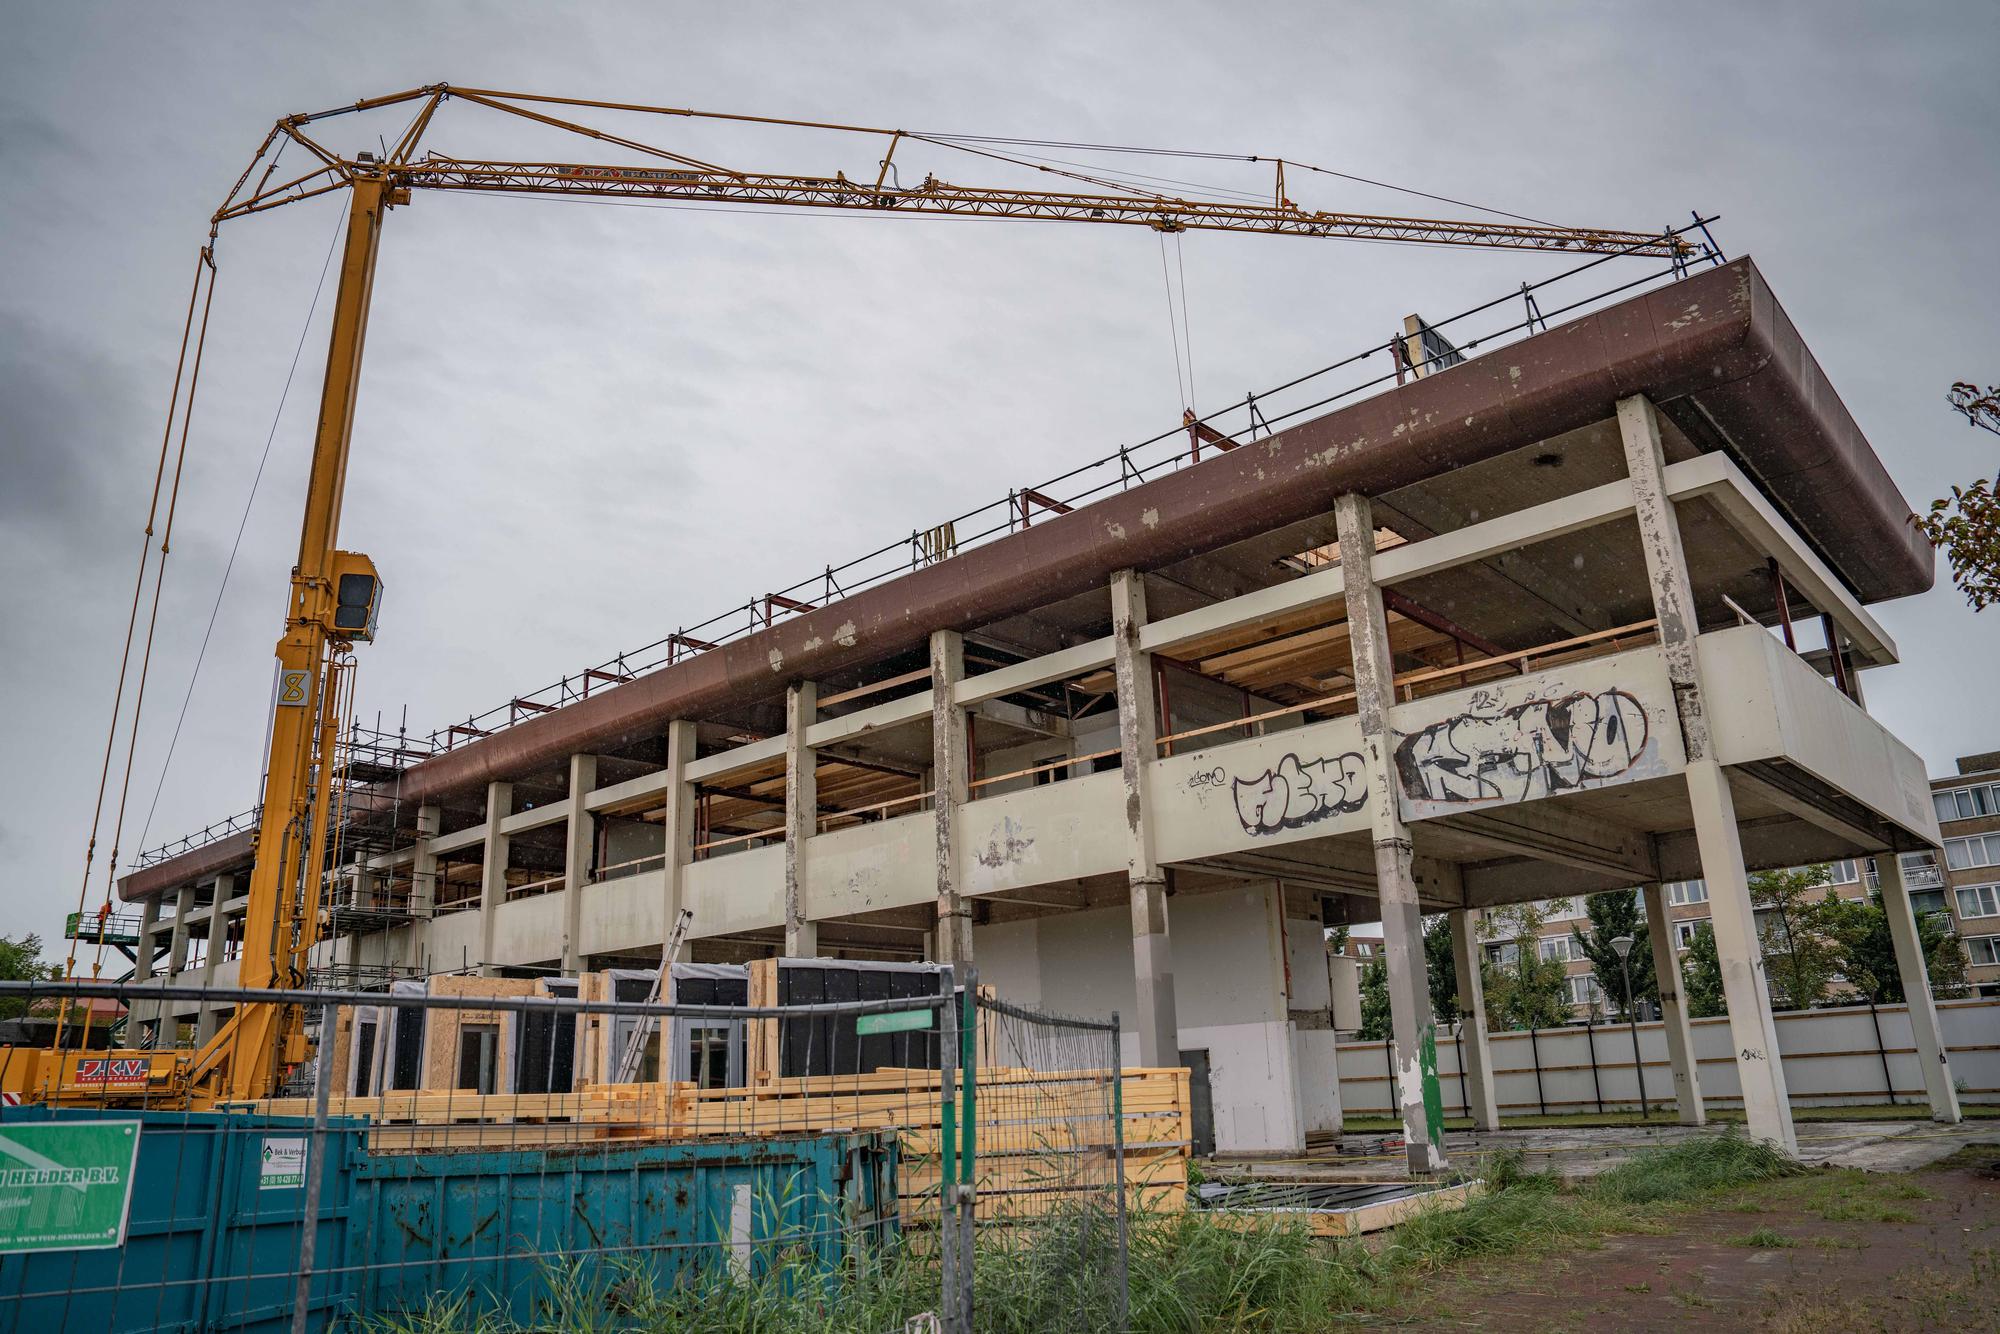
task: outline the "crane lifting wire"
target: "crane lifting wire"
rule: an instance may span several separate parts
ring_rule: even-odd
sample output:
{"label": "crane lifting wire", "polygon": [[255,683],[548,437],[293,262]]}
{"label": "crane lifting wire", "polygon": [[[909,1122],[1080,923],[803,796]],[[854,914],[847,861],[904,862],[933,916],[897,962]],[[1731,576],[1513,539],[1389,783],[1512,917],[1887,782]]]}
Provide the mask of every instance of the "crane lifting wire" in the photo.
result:
{"label": "crane lifting wire", "polygon": [[[347,190],[327,363],[278,671],[240,958],[239,985],[251,991],[302,986],[319,931],[319,898],[335,811],[336,742],[352,706],[355,644],[373,639],[380,581],[369,558],[336,546],[358,378],[383,219],[422,191],[536,196],[642,206],[910,217],[974,217],[1146,227],[1159,234],[1185,415],[1193,419],[1195,400],[1181,234],[1194,230],[1661,259],[1680,267],[1705,252],[1681,232],[1568,227],[1304,163],[1257,155],[901,130],[435,84],[276,121],[212,217],[208,240],[199,253],[147,520],[77,906],[81,918],[89,895],[128,685],[133,699],[99,922],[110,913],[157,614],[216,276],[216,243],[223,223]],[[0,1081],[47,1102],[122,1100],[198,1107],[265,1097],[310,1054],[303,1015],[296,1005],[243,1004],[198,1052],[129,1051],[125,1080],[117,1088],[83,1077],[79,1042],[64,1043],[62,1011],[54,1050],[8,1050]],[[582,122],[581,114],[868,142],[874,173],[809,174],[723,165],[711,156]],[[479,108],[520,129],[591,140],[597,161],[509,160],[451,154],[430,146],[447,101]],[[1413,194],[1489,215],[1473,221],[1304,209],[1288,196],[1288,169]],[[1090,155],[1269,166],[1269,192],[1078,162]],[[397,137],[347,155],[327,143],[330,121],[405,106],[412,114]],[[958,183],[911,162],[917,156],[975,160],[1053,182],[1057,188]],[[152,599],[142,643],[138,626],[151,566]],[[310,160],[292,175],[280,168],[288,149]]]}

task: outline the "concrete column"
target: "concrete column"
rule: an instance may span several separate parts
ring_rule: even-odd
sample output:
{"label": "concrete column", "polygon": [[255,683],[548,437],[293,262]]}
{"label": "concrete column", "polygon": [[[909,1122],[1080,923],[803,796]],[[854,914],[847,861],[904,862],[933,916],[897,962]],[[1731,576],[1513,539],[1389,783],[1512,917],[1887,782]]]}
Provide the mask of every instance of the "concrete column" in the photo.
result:
{"label": "concrete column", "polygon": [[1157,757],[1157,713],[1151,655],[1140,650],[1140,631],[1147,619],[1144,578],[1133,569],[1116,572],[1111,581],[1112,631],[1128,853],[1128,885],[1131,908],[1136,999],[1134,1029],[1139,1045],[1139,1064],[1150,1067],[1179,1065],[1178,1033],[1164,873],[1156,858],[1144,779],[1147,766]]}
{"label": "concrete column", "polygon": [[787,715],[785,838],[785,956],[790,957],[814,957],[818,953],[817,924],[808,920],[806,903],[808,843],[817,831],[817,803],[816,757],[806,740],[806,731],[817,718],[817,683],[801,682],[789,686],[786,697]]}
{"label": "concrete column", "polygon": [[1728,1010],[1734,1050],[1750,1134],[1796,1157],[1797,1145],[1755,917],[1744,865],[1733,797],[1724,771],[1713,759],[1690,762],[1687,779],[1703,876],[1710,896],[1711,917]]}
{"label": "concrete column", "polygon": [[1679,1121],[1683,1125],[1700,1126],[1706,1123],[1677,953],[1663,884],[1656,881],[1643,886],[1644,908],[1657,981]]}
{"label": "concrete column", "polygon": [[1658,624],[1658,633],[1682,731],[1685,751],[1690,763],[1710,753],[1709,734],[1698,680],[1695,638],[1700,633],[1677,515],[1664,483],[1664,459],[1655,409],[1643,395],[1618,400],[1616,410],[1635,502],[1635,511]]}
{"label": "concrete column", "polygon": [[963,636],[956,631],[940,630],[930,636],[933,747],[932,784],[936,831],[936,862],[937,962],[972,962],[973,946],[970,910],[962,894],[955,854],[958,808],[967,800],[969,789],[967,714],[953,699],[953,687],[964,678]]}
{"label": "concrete column", "polygon": [[[434,804],[419,807],[416,819],[417,838],[412,851],[409,912],[415,923],[427,923],[435,915],[438,859],[431,849],[431,840],[441,832],[442,809]],[[401,943],[392,956],[400,965],[420,968],[422,964],[421,951],[426,928],[419,924],[401,929]]]}
{"label": "concrete column", "polygon": [[1479,933],[1483,913],[1478,909],[1456,910],[1450,916],[1456,987],[1459,1006],[1459,1052],[1465,1075],[1470,1114],[1476,1130],[1493,1131],[1500,1128],[1496,1083],[1489,1042],[1488,1021],[1484,1010]]}
{"label": "concrete column", "polygon": [[[159,923],[159,897],[155,896],[144,900],[141,909],[141,921],[137,936],[136,957],[132,977],[133,981],[146,981],[152,977],[152,962],[155,949],[155,936]],[[128,1033],[139,1024],[158,1022],[161,1011],[160,1003],[134,1000],[128,1004]]]}
{"label": "concrete column", "polygon": [[1662,648],[1688,760],[1687,780],[1703,874],[1710,893],[1712,920],[1750,1133],[1796,1155],[1796,1141],[1731,792],[1726,775],[1713,759],[1698,672],[1695,642],[1699,625],[1676,512],[1665,491],[1663,454],[1655,408],[1641,395],[1617,402],[1617,413]]}
{"label": "concrete column", "polygon": [[586,795],[597,785],[598,758],[590,754],[571,755],[567,799],[567,817],[565,847],[564,933],[561,967],[566,974],[575,975],[581,971],[581,959],[578,951],[584,890],[589,881],[595,849],[595,819],[585,806]]}
{"label": "concrete column", "polygon": [[1368,793],[1379,902],[1383,920],[1385,960],[1409,1170],[1414,1174],[1432,1174],[1445,1166],[1442,1146],[1431,1141],[1422,1098],[1419,1052],[1422,1036],[1432,1023],[1423,932],[1414,876],[1412,839],[1400,813],[1389,713],[1394,699],[1393,666],[1382,597],[1372,575],[1373,535],[1372,507],[1367,497],[1348,493],[1336,501],[1336,517],[1347,606],[1358,711],[1369,787]]}
{"label": "concrete column", "polygon": [[192,885],[182,885],[177,894],[175,915],[170,924],[169,944],[167,957],[166,976],[169,982],[177,981],[185,969],[187,954],[188,926],[194,907],[196,888]]}
{"label": "concrete column", "polygon": [[663,841],[662,984],[660,993],[663,999],[672,1000],[670,961],[666,952],[675,923],[685,902],[686,870],[691,861],[695,819],[693,786],[686,781],[686,766],[696,758],[697,740],[695,723],[679,719],[667,725],[667,802],[664,808],[662,824]]}
{"label": "concrete column", "polygon": [[[1925,958],[1900,859],[1895,853],[1886,853],[1873,858],[1880,887],[1883,907],[1887,916],[1917,1054],[1935,1122],[1958,1124],[1962,1117],[1940,1029]],[[1940,867],[1946,864],[1941,854],[1936,858]]]}
{"label": "concrete column", "polygon": [[485,812],[485,838],[482,856],[480,913],[481,917],[481,951],[478,965],[482,974],[491,975],[496,971],[494,956],[496,952],[497,910],[506,901],[507,889],[506,874],[510,857],[510,839],[501,831],[501,823],[513,810],[512,783],[491,781],[488,785]]}
{"label": "concrete column", "polygon": [[[206,989],[215,985],[215,975],[226,945],[228,918],[223,906],[236,896],[236,875],[228,873],[218,875],[213,888],[213,899],[209,912],[207,945],[198,984]],[[203,1003],[197,1017],[197,1045],[205,1045],[220,1030],[221,1022],[216,1007]]]}

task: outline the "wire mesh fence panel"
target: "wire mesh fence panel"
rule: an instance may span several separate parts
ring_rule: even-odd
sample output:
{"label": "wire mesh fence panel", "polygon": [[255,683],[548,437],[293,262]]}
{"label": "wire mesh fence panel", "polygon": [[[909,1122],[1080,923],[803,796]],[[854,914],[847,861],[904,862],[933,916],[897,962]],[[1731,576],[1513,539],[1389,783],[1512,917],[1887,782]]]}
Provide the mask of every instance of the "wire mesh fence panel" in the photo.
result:
{"label": "wire mesh fence panel", "polygon": [[[652,984],[612,972],[568,978],[401,978],[384,991],[254,991],[131,983],[0,983],[0,1002],[125,1006],[156,1042],[137,1054],[110,1047],[102,1024],[88,1046],[0,1051],[0,1331],[427,1329],[1103,1329],[1124,1323],[1126,1200],[1178,1198],[1186,1178],[1185,1072],[1119,1071],[1116,1026],[1024,1010],[980,989],[968,968],[765,959],[750,965],[690,965],[688,994],[725,1003],[630,1001]],[[277,1074],[273,1097],[227,1103],[205,1089],[193,1036],[252,1004],[300,1005],[314,1054]]]}
{"label": "wire mesh fence panel", "polygon": [[975,1325],[980,1328],[1093,1330],[1123,1328],[1127,1304],[1128,1187],[1119,1047],[1115,1017],[1110,1023],[1071,1019],[1027,1009],[978,993],[977,1055],[966,1078],[970,1199],[963,1206],[974,1227],[969,1277]]}

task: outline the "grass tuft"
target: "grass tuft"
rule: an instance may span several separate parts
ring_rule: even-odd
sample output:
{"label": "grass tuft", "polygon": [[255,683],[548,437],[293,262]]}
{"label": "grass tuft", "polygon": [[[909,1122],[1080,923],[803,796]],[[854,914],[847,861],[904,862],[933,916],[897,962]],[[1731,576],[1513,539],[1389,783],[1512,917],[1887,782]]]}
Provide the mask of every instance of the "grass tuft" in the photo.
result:
{"label": "grass tuft", "polygon": [[1741,1247],[1778,1249],[1798,1247],[1799,1242],[1767,1227],[1758,1229],[1741,1237],[1732,1239],[1730,1244]]}

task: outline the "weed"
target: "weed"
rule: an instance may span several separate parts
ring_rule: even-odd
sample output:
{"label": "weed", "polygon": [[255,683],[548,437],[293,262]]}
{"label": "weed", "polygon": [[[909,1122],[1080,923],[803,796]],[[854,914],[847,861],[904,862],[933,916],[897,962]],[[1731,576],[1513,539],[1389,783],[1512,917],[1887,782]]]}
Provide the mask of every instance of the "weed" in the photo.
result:
{"label": "weed", "polygon": [[1797,1247],[1799,1242],[1767,1227],[1758,1229],[1741,1237],[1732,1239],[1730,1244],[1743,1247],[1776,1249]]}

